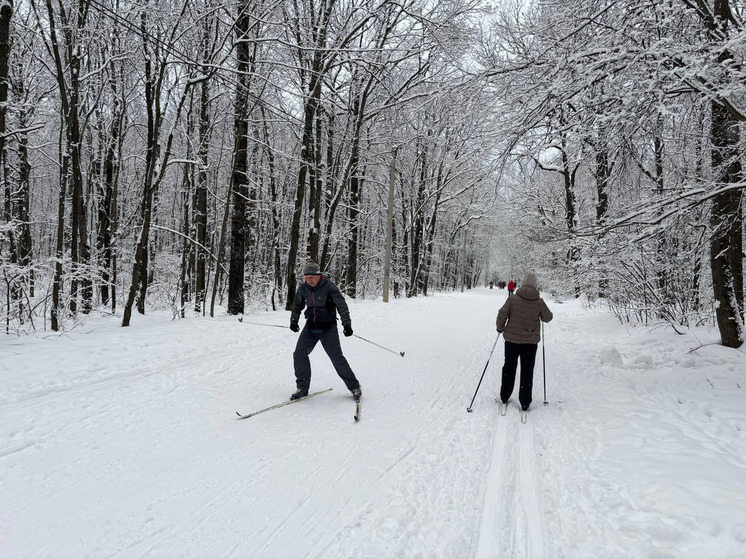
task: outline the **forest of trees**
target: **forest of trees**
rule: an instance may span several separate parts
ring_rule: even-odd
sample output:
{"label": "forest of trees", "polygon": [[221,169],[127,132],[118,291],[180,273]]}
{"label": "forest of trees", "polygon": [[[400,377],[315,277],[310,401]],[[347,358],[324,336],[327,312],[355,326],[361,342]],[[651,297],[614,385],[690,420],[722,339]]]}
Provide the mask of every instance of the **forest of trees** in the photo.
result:
{"label": "forest of trees", "polygon": [[744,3],[718,0],[504,0],[239,0],[231,4],[208,0],[35,0],[19,5],[7,0],[0,5],[0,177],[4,201],[0,223],[0,312],[8,334],[72,328],[91,313],[115,313],[127,327],[138,313],[169,309],[176,315],[288,308],[306,259],[317,260],[349,297],[379,297],[383,290],[390,188],[394,192],[390,285],[407,298],[537,271],[544,289],[558,296],[605,301],[621,320],[681,327],[703,323],[717,325],[725,345],[736,348],[744,342],[743,239],[743,128],[746,116]]}

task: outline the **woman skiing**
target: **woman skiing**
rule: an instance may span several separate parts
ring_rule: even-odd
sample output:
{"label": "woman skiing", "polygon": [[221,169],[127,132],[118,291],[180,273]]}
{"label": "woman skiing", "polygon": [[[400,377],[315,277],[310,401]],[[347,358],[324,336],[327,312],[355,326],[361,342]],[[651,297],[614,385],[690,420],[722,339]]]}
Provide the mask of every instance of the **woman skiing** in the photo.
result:
{"label": "woman skiing", "polygon": [[496,324],[498,333],[503,333],[505,341],[505,360],[502,372],[502,382],[500,394],[501,400],[504,406],[512,394],[514,389],[518,361],[520,358],[521,366],[519,400],[523,411],[527,411],[532,401],[533,373],[537,349],[540,338],[540,321],[549,323],[554,316],[540,296],[536,275],[528,272],[522,282],[514,297],[509,296],[497,315]]}

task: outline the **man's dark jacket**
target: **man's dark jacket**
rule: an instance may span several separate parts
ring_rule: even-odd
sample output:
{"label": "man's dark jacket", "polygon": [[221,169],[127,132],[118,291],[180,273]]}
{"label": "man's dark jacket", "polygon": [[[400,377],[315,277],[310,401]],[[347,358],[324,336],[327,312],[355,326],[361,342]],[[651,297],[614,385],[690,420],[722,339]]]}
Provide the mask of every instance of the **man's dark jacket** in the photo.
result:
{"label": "man's dark jacket", "polygon": [[335,326],[338,309],[343,327],[352,324],[347,304],[338,287],[324,276],[318,285],[314,289],[304,281],[296,291],[290,320],[291,324],[297,324],[299,320],[301,311],[306,307],[304,315],[306,319],[306,328],[311,329],[322,329],[327,330]]}

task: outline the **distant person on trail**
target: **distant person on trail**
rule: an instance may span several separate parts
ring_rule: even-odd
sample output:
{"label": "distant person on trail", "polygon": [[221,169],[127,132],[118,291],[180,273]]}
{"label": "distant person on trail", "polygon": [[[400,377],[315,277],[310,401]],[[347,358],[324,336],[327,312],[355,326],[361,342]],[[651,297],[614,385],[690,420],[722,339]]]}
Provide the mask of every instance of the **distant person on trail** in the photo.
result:
{"label": "distant person on trail", "polygon": [[516,288],[516,284],[514,280],[512,278],[509,282],[507,287],[508,289],[509,296],[512,296]]}
{"label": "distant person on trail", "polygon": [[532,401],[533,373],[537,348],[541,336],[540,321],[549,322],[553,319],[553,315],[540,295],[536,276],[532,273],[527,273],[514,297],[509,297],[499,311],[496,321],[497,332],[503,333],[505,341],[505,360],[502,372],[502,383],[499,397],[505,405],[513,393],[519,357],[521,363],[519,399],[523,411],[527,411]]}
{"label": "distant person on trail", "polygon": [[297,289],[293,304],[290,321],[290,329],[294,332],[299,332],[299,320],[301,312],[305,306],[305,325],[300,335],[293,355],[297,389],[289,399],[295,400],[308,395],[311,378],[311,368],[309,355],[319,341],[329,357],[337,373],[355,398],[359,399],[361,395],[360,385],[342,352],[337,326],[337,310],[341,317],[344,336],[349,337],[353,335],[349,310],[345,300],[338,287],[323,275],[318,264],[309,260],[304,269],[304,282]]}

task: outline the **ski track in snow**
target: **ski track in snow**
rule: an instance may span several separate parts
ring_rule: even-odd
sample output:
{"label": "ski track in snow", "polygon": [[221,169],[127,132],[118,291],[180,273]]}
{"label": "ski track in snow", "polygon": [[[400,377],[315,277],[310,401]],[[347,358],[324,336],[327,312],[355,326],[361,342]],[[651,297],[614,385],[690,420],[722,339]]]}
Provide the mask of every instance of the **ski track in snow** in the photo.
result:
{"label": "ski track in snow", "polygon": [[497,425],[484,494],[484,500],[475,557],[481,559],[505,557],[537,559],[544,559],[544,520],[537,489],[536,471],[534,465],[536,453],[534,446],[532,421],[534,413],[530,411],[528,422],[523,425],[520,420],[520,408],[511,401],[505,416],[496,415]]}
{"label": "ski track in snow", "polygon": [[533,426],[526,424],[518,427],[520,434],[519,453],[520,451],[519,470],[521,492],[526,520],[526,557],[533,559],[544,559],[544,537],[543,514],[537,492],[537,485],[534,464],[536,454],[533,439]]}

